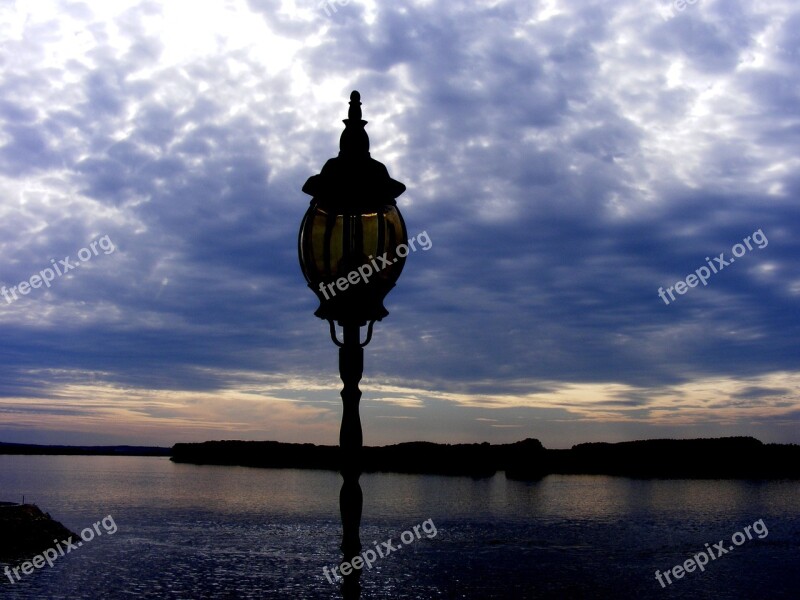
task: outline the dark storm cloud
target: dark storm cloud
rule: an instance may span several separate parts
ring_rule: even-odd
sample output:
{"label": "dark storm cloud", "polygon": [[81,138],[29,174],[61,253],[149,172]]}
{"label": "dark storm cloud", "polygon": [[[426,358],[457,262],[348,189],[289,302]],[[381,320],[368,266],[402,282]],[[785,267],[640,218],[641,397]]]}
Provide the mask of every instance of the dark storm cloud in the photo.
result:
{"label": "dark storm cloud", "polygon": [[[363,69],[359,87],[369,112],[367,88],[385,88],[398,80],[384,72],[399,65],[408,69],[408,82],[393,93],[413,101],[415,107],[399,117],[398,129],[408,135],[402,159],[391,168],[413,179],[433,166],[434,178],[409,189],[414,198],[406,219],[431,233],[435,249],[428,255],[411,256],[407,272],[390,301],[401,309],[384,327],[392,330],[392,343],[377,341],[380,365],[438,379],[553,377],[567,381],[619,381],[646,386],[673,383],[703,375],[751,375],[792,368],[797,359],[796,293],[788,293],[789,280],[758,278],[758,267],[768,261],[785,277],[791,276],[798,250],[785,225],[800,221],[796,204],[769,195],[754,182],[765,167],[780,156],[767,154],[758,139],[707,139],[699,183],[690,188],[671,176],[676,164],[648,164],[642,146],[652,140],[649,124],[630,120],[627,108],[644,99],[662,119],[684,114],[695,97],[689,90],[625,89],[614,103],[597,67],[603,62],[596,49],[619,33],[610,24],[616,8],[590,6],[523,29],[525,35],[512,38],[511,31],[530,16],[518,11],[452,7],[432,12],[396,6],[380,11],[374,24],[354,20],[355,9],[334,24],[328,41],[309,52],[317,69],[345,74],[355,67]],[[724,16],[718,3],[707,13],[689,11],[666,23],[642,20],[649,37],[640,37],[628,62],[647,76],[663,79],[671,60],[684,59],[712,86],[716,75],[730,76],[742,54],[755,49],[755,38],[768,21],[762,15],[743,15],[744,7]],[[666,307],[655,292],[684,277],[759,228],[774,242],[764,252],[756,250],[725,272]],[[655,200],[640,197],[644,171],[667,167],[653,185]],[[770,109],[797,110],[763,89]],[[398,351],[396,336],[407,337],[401,349],[417,348],[419,352]],[[621,215],[612,210],[616,200],[631,213]],[[767,122],[779,117],[756,111]]]}

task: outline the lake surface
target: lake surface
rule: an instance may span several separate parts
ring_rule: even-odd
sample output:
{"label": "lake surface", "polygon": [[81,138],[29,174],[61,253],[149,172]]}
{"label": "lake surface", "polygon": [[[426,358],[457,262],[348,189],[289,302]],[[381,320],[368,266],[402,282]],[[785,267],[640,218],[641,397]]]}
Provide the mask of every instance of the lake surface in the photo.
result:
{"label": "lake surface", "polygon": [[[490,479],[368,473],[360,478],[365,498],[361,537],[365,550],[390,539],[402,548],[378,559],[362,576],[362,599],[375,599],[692,598],[800,598],[800,481],[640,480],[601,476],[549,476],[535,483],[507,481],[502,473]],[[94,539],[13,584],[0,572],[0,599],[173,599],[341,599],[339,587],[328,582],[322,570],[340,564],[339,474],[325,471],[275,470],[173,464],[165,458],[42,456],[0,456],[0,500],[32,502],[77,533],[111,515],[116,532],[98,525]],[[654,573],[668,571],[721,540],[729,548],[733,535],[749,526],[752,536],[734,549],[662,588]],[[424,532],[407,545],[398,544],[401,533],[429,520],[436,528],[435,537]],[[768,532],[759,540],[752,525],[761,519]]]}

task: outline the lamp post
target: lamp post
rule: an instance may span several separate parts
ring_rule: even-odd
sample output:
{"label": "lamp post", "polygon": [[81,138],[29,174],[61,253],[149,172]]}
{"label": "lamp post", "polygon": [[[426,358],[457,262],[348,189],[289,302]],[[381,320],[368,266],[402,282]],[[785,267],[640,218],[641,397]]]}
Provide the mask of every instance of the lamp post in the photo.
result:
{"label": "lamp post", "polygon": [[[308,284],[321,302],[314,315],[329,322],[331,339],[339,348],[339,371],[344,385],[341,393],[343,408],[340,436],[340,469],[343,479],[340,498],[343,533],[341,549],[347,561],[361,551],[359,531],[363,501],[360,485],[362,436],[359,408],[361,392],[358,386],[363,370],[363,349],[371,340],[374,323],[389,315],[382,302],[398,280],[406,258],[397,254],[397,247],[407,243],[407,231],[395,199],[405,191],[405,185],[391,178],[385,166],[370,156],[369,141],[361,111],[360,93],[353,91],[350,96],[349,111],[341,137],[339,156],[328,160],[319,174],[309,177],[302,189],[313,198],[300,226],[298,249],[301,268]],[[342,585],[346,596],[358,598],[360,570],[354,570]],[[361,329],[367,326],[365,341],[361,342]],[[336,324],[342,328],[342,340],[337,337]]]}

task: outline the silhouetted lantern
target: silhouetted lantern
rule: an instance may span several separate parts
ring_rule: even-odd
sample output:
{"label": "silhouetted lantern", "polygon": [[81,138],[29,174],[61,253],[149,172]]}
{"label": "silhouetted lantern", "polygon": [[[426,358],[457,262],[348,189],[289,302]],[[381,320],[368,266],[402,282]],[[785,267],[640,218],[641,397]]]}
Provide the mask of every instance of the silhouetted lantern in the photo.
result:
{"label": "silhouetted lantern", "polygon": [[[406,226],[396,204],[396,198],[405,191],[405,186],[390,177],[385,166],[370,157],[369,142],[361,112],[360,94],[353,90],[344,130],[341,135],[339,156],[327,161],[320,173],[309,178],[302,189],[313,198],[301,224],[298,242],[300,265],[307,283],[321,301],[315,315],[329,322],[331,339],[339,348],[339,372],[344,385],[341,391],[343,407],[339,440],[340,452],[340,470],[343,480],[339,496],[342,521],[342,550],[345,561],[354,561],[361,549],[359,529],[363,505],[363,494],[359,483],[363,437],[359,411],[361,392],[358,385],[363,373],[364,347],[371,341],[373,324],[388,315],[382,301],[394,286],[403,268],[408,251]],[[344,575],[341,592],[347,600],[360,598],[360,577],[363,571],[359,567]],[[366,339],[362,343],[360,328],[368,323]],[[335,322],[342,326],[342,340],[337,339]]]}
{"label": "silhouetted lantern", "polygon": [[301,224],[298,245],[301,268],[309,286],[318,297],[320,304],[314,315],[333,323],[361,326],[389,315],[382,302],[394,286],[403,268],[408,250],[405,224],[396,204],[396,198],[406,190],[405,185],[391,178],[385,166],[370,157],[368,137],[364,127],[368,122],[361,119],[360,94],[354,90],[350,97],[348,116],[340,140],[339,157],[328,159],[320,174],[309,177],[302,190],[313,197]]}

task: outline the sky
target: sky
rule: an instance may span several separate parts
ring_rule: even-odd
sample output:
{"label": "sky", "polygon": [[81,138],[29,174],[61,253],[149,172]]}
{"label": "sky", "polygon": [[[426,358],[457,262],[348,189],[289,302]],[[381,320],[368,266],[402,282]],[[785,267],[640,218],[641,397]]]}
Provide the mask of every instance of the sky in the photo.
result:
{"label": "sky", "polygon": [[800,174],[800,6],[790,0],[746,1],[589,0],[492,2],[318,0],[36,1],[0,2],[0,438],[1,442],[156,445],[229,438],[337,444],[341,410],[338,354],[298,266],[296,234],[310,199],[300,189],[337,151],[351,90],[360,91],[372,152],[408,190],[397,200],[411,237],[426,233],[431,247],[412,252],[366,352],[361,409],[365,445],[411,441],[504,443],[534,437],[551,449],[591,441],[752,435],[765,442],[800,443],[800,248],[798,243]]}

